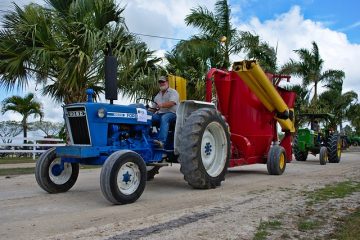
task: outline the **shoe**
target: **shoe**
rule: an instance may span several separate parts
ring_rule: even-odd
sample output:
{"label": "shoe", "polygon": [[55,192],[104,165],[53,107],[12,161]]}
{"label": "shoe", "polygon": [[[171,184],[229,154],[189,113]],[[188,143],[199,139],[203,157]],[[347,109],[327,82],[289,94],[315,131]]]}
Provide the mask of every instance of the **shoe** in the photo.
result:
{"label": "shoe", "polygon": [[164,148],[164,146],[163,142],[162,142],[158,140],[153,140],[153,141],[155,144],[156,145],[160,148]]}

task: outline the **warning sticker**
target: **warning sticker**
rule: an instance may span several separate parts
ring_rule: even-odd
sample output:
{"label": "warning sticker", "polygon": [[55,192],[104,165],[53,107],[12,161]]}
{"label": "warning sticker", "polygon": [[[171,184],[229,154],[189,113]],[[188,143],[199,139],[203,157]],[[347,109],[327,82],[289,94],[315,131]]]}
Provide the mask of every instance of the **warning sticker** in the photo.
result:
{"label": "warning sticker", "polygon": [[147,113],[146,109],[141,108],[137,108],[137,121],[142,122],[147,122]]}

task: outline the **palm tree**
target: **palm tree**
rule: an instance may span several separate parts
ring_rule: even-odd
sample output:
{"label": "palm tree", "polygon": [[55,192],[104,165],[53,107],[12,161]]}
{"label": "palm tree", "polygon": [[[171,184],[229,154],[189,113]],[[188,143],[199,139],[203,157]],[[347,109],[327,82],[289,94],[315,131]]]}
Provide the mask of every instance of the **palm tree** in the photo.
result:
{"label": "palm tree", "polygon": [[305,88],[304,88],[300,85],[293,85],[291,86],[286,88],[287,90],[296,92],[296,97],[294,109],[295,115],[295,129],[296,129],[304,123],[304,119],[298,118],[299,114],[306,112],[309,112],[309,91]]}
{"label": "palm tree", "polygon": [[352,126],[355,127],[356,133],[358,135],[360,135],[360,104],[358,103],[356,103],[351,105],[346,113],[347,118],[351,123]]}
{"label": "palm tree", "polygon": [[36,78],[37,84],[43,84],[43,94],[52,96],[57,101],[68,103],[86,100],[85,88],[93,88],[98,95],[103,89],[104,71],[104,57],[107,44],[111,45],[113,54],[119,59],[118,75],[122,77],[119,82],[120,91],[125,91],[129,89],[140,91],[134,93],[145,94],[143,90],[134,88],[142,78],[146,78],[149,74],[153,76],[152,71],[156,70],[155,64],[159,59],[152,57],[152,52],[148,50],[145,44],[138,41],[134,36],[130,34],[125,24],[122,14],[124,9],[115,4],[115,0],[104,0],[82,1],[71,0],[67,1],[59,0],[46,0],[46,7],[35,4],[29,4],[22,9],[14,3],[15,9],[4,16],[3,28],[0,32],[0,84],[7,89],[11,89],[16,86],[21,88],[26,86],[29,79]]}
{"label": "palm tree", "polygon": [[343,120],[345,119],[350,108],[357,101],[358,97],[357,93],[353,91],[342,93],[343,79],[338,81],[334,81],[324,86],[328,88],[328,90],[322,93],[319,97],[319,107],[325,112],[333,113],[334,117],[332,125],[336,126],[339,125],[341,132],[343,128],[342,125]]}
{"label": "palm tree", "polygon": [[276,73],[277,71],[277,54],[276,50],[267,43],[268,42],[261,41],[259,36],[251,34],[252,33],[247,32],[243,32],[241,35],[241,39],[243,43],[244,47],[243,50],[246,54],[246,58],[251,59],[258,60],[259,63],[263,70],[270,73]]}
{"label": "palm tree", "polygon": [[[16,96],[12,96],[4,99],[2,103],[3,104],[2,108],[2,112],[3,114],[8,111],[11,111],[16,112],[22,115],[22,120],[21,122],[23,130],[23,137],[26,138],[27,136],[28,124],[27,120],[30,115],[34,115],[34,117],[38,117],[42,118],[44,114],[41,109],[41,104],[34,99],[34,94],[30,93],[24,97]],[[24,143],[26,143],[26,140],[24,140]]]}
{"label": "palm tree", "polygon": [[180,76],[184,77],[187,81],[187,96],[189,99],[200,100],[204,100],[205,96],[205,86],[204,77],[208,70],[209,70],[209,66],[207,64],[207,58],[206,51],[203,51],[202,45],[195,45],[189,44],[185,41],[181,41],[169,52],[165,55],[168,62],[166,68],[169,73]]}
{"label": "palm tree", "polygon": [[317,87],[319,82],[326,82],[339,81],[345,77],[345,73],[340,70],[329,70],[323,71],[323,66],[324,60],[320,56],[319,50],[316,42],[312,42],[312,49],[310,50],[303,48],[294,51],[299,55],[300,61],[297,62],[292,59],[282,67],[281,73],[292,74],[301,77],[303,81],[303,86],[306,87],[311,84],[314,84],[314,95],[311,102],[315,103],[317,100]]}
{"label": "palm tree", "polygon": [[194,36],[189,40],[187,42],[202,49],[204,54],[205,52],[212,68],[213,67],[228,69],[230,65],[230,55],[239,53],[243,47],[241,37],[241,33],[232,26],[231,21],[231,10],[227,0],[218,0],[215,4],[215,9],[214,13],[210,11],[205,7],[199,7],[191,10],[191,12],[185,19],[185,23],[189,26],[197,27],[201,32],[198,36]]}

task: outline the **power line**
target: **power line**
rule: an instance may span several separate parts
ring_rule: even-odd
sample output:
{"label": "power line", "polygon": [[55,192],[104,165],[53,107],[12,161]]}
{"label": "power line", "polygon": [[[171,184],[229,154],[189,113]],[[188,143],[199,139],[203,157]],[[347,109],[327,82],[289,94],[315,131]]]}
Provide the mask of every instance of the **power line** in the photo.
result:
{"label": "power line", "polygon": [[181,39],[177,38],[167,37],[155,35],[146,34],[131,32],[132,34],[142,36],[157,38],[164,39],[174,40],[181,41],[185,40],[186,39]]}

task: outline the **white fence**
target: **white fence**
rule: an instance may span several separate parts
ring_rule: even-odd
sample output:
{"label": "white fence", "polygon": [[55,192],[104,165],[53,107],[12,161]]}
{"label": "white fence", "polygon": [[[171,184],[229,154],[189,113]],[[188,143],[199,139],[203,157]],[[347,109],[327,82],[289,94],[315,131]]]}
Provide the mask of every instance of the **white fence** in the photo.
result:
{"label": "white fence", "polygon": [[[48,148],[59,146],[65,146],[65,142],[61,139],[51,138],[6,138],[6,140],[12,140],[12,142],[10,143],[6,143],[0,142],[0,153],[14,154],[19,153],[31,153],[34,160],[35,160],[36,154],[39,153],[45,152]],[[23,143],[25,139],[28,142],[32,142],[30,143]]]}

